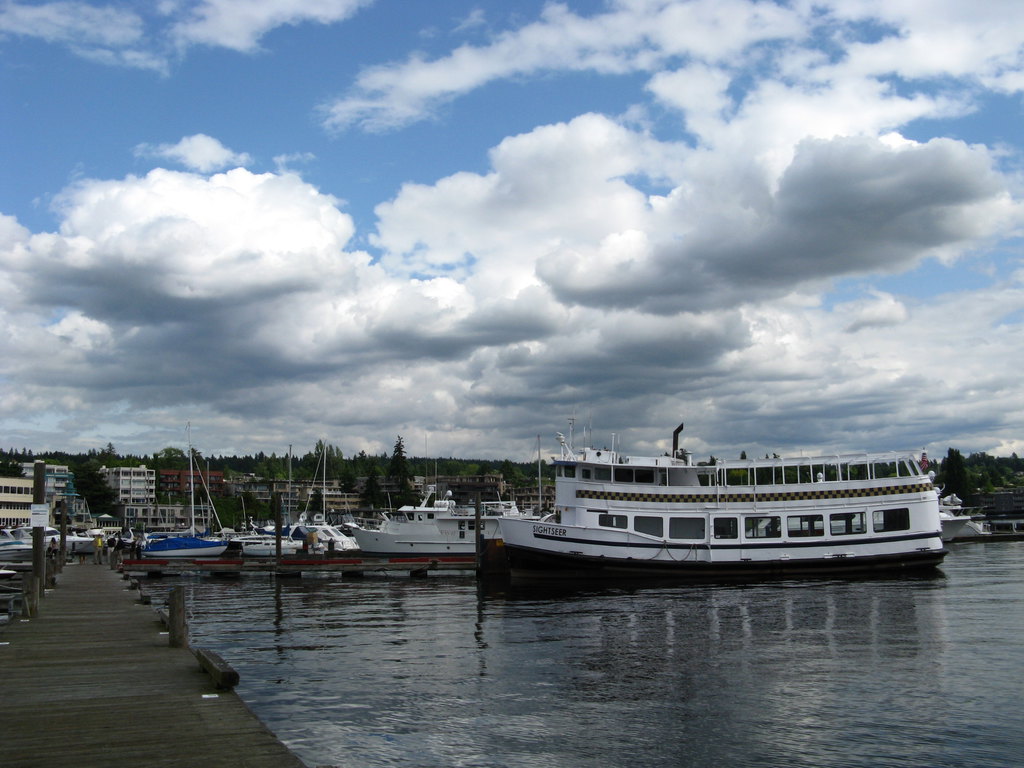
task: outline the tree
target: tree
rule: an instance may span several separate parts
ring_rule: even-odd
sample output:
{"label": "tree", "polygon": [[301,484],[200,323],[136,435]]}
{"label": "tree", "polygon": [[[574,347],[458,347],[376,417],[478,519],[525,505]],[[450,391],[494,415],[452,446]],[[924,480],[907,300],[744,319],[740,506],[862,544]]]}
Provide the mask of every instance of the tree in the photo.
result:
{"label": "tree", "polygon": [[109,485],[99,471],[99,464],[94,460],[90,460],[74,470],[76,488],[80,496],[86,500],[90,512],[95,516],[115,514],[116,493]]}
{"label": "tree", "polygon": [[371,464],[368,468],[365,485],[360,498],[363,506],[371,508],[379,508],[381,505],[381,499],[382,495],[379,480],[379,471],[375,464]]}
{"label": "tree", "polygon": [[12,460],[3,459],[5,460],[0,460],[0,477],[22,477],[24,476],[22,468],[19,463]]}
{"label": "tree", "polygon": [[394,506],[400,506],[417,503],[412,487],[412,476],[408,461],[405,454],[403,438],[399,435],[395,443],[388,467],[387,478],[398,490]]}
{"label": "tree", "polygon": [[946,459],[943,461],[941,470],[943,483],[943,493],[947,495],[954,494],[963,499],[973,490],[970,486],[966,468],[963,457],[960,451],[949,447]]}

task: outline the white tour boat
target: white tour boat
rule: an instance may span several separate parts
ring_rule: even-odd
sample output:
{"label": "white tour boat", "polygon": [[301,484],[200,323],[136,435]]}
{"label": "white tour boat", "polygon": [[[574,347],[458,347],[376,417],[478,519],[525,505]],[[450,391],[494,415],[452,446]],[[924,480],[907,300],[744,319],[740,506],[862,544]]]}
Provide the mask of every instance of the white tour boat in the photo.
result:
{"label": "white tour boat", "polygon": [[[428,556],[473,555],[476,551],[476,508],[457,507],[449,491],[443,499],[436,498],[436,487],[430,484],[419,506],[407,505],[390,514],[386,514],[379,528],[374,529],[351,526],[351,531],[363,554],[382,556]],[[481,502],[480,529],[485,539],[499,538],[498,521],[510,518],[525,518],[512,501]]]}
{"label": "white tour boat", "polygon": [[540,521],[502,519],[501,532],[513,578],[564,576],[723,578],[854,574],[938,566],[944,557],[937,491],[910,452],[723,461],[708,466],[694,464],[687,452],[678,449],[679,426],[673,434],[673,454],[656,457],[628,457],[615,450],[585,448],[577,452],[561,435],[561,457],[555,460],[556,476],[555,515]]}

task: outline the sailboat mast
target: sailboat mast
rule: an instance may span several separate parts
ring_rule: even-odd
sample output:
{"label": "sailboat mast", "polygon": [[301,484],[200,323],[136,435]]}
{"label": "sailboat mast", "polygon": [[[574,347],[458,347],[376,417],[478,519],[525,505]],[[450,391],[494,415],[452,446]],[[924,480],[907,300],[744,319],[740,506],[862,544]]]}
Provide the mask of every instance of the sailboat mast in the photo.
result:
{"label": "sailboat mast", "polygon": [[194,491],[194,470],[193,453],[191,439],[191,431],[190,422],[187,422],[187,433],[189,460],[189,477],[190,499],[190,533],[195,534],[195,514]]}

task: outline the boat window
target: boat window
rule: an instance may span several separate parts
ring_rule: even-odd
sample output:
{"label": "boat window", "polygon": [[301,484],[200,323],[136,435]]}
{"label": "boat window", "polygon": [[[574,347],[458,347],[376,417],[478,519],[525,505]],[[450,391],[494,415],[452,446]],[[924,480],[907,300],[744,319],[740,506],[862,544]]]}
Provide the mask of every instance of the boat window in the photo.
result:
{"label": "boat window", "polygon": [[741,485],[748,485],[749,483],[748,469],[728,469],[726,475],[726,484],[730,486]]}
{"label": "boat window", "polygon": [[844,535],[861,534],[866,532],[865,514],[862,512],[854,513],[839,513],[830,515],[830,530],[832,535]]}
{"label": "boat window", "polygon": [[642,516],[638,515],[634,517],[633,525],[636,532],[659,537],[663,536],[663,518],[652,516]]}
{"label": "boat window", "polygon": [[570,478],[576,478],[576,467],[573,465],[566,466],[561,464],[558,468],[558,474],[563,477]]}
{"label": "boat window", "polygon": [[755,516],[744,518],[744,533],[746,538],[776,538],[781,537],[781,521],[779,517],[773,516]]}
{"label": "boat window", "polygon": [[669,538],[676,539],[699,540],[704,540],[706,533],[705,518],[672,517],[669,521]]}
{"label": "boat window", "polygon": [[717,539],[734,539],[738,538],[738,524],[736,518],[719,517],[713,520],[713,536]]}
{"label": "boat window", "polygon": [[632,468],[616,467],[614,475],[616,482],[630,483],[634,482],[634,471]]}
{"label": "boat window", "polygon": [[869,479],[867,465],[862,463],[848,465],[847,470],[847,479],[852,480],[865,480]]}
{"label": "boat window", "polygon": [[873,511],[873,530],[876,532],[884,532],[905,530],[909,530],[910,526],[910,512],[908,508],[896,508],[894,509],[877,510]]}
{"label": "boat window", "polygon": [[581,479],[588,480],[592,478],[592,470],[588,467],[584,467],[580,469],[581,475]]}
{"label": "boat window", "polygon": [[[873,467],[875,478],[886,478],[899,476],[899,468],[897,462],[876,462]],[[903,474],[907,474],[905,466],[901,469]]]}
{"label": "boat window", "polygon": [[602,467],[595,467],[593,468],[595,480],[604,481],[611,481],[611,468],[606,466]]}
{"label": "boat window", "polygon": [[653,468],[637,468],[635,471],[635,475],[634,482],[639,483],[654,484],[655,476]]}
{"label": "boat window", "polygon": [[598,525],[604,527],[618,528],[623,529],[627,528],[628,520],[626,515],[608,514],[600,514],[598,518]]}
{"label": "boat window", "polygon": [[824,530],[823,515],[800,515],[787,517],[787,532],[790,537],[800,537],[823,536]]}

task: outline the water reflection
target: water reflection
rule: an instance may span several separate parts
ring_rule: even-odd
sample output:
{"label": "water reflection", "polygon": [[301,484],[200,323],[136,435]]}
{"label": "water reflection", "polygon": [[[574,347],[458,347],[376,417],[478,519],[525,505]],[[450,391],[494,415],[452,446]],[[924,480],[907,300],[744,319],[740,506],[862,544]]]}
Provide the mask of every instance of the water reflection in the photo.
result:
{"label": "water reflection", "polygon": [[[947,577],[916,580],[781,582],[763,585],[634,585],[627,589],[515,592],[466,580],[264,580],[188,581],[194,641],[216,648],[240,670],[242,698],[310,765],[367,766],[583,766],[636,764],[648,766],[764,765],[819,766],[931,765],[975,767],[1010,764],[1006,756],[1024,752],[1023,728],[992,727],[993,711],[1017,711],[1020,675],[1011,659],[1023,648],[1024,611],[1019,564],[1005,551],[1000,566],[967,558],[946,568]],[[979,633],[999,637],[1002,648],[967,647]],[[999,603],[977,596],[978,573]]]}

